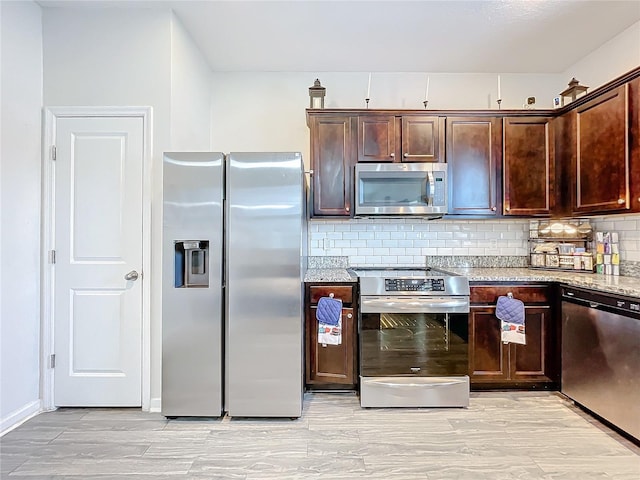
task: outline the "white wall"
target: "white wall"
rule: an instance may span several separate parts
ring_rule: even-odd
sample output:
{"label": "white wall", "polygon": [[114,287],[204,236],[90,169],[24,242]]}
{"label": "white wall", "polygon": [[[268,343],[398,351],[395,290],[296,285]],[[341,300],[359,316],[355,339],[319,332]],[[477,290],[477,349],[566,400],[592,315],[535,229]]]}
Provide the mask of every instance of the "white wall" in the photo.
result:
{"label": "white wall", "polygon": [[146,272],[145,279],[150,279],[151,301],[151,387],[152,409],[159,406],[161,374],[161,290],[161,221],[162,152],[171,150],[171,14],[170,10],[107,8],[103,9],[43,8],[44,58],[44,106],[149,106],[153,107],[152,180],[151,272]]}
{"label": "white wall", "polygon": [[171,32],[171,149],[175,151],[209,151],[211,147],[211,117],[212,75],[211,70],[203,56],[178,18],[172,14]]}
{"label": "white wall", "polygon": [[33,2],[2,2],[0,6],[1,24],[1,100],[0,209],[0,398],[0,432],[12,426],[40,409],[40,212],[41,118],[42,96],[42,39],[41,8]]}
{"label": "white wall", "polygon": [[108,8],[102,9],[44,8],[44,100],[46,106],[103,106],[126,105],[153,107],[153,150],[151,188],[152,205],[151,246],[151,272],[146,272],[151,293],[151,409],[160,409],[161,375],[161,296],[162,156],[164,151],[199,150],[211,150],[211,72],[203,57],[178,19],[167,9],[130,9]]}
{"label": "white wall", "polygon": [[[309,133],[306,123],[305,110],[309,105],[308,89],[317,76],[327,89],[324,108],[364,108],[369,73],[351,73],[249,72],[213,73],[213,150],[238,151],[293,150],[302,152],[307,166],[309,162]],[[428,107],[432,109],[479,109],[496,108],[497,75],[477,74],[431,74]],[[413,73],[374,73],[372,75],[370,108],[411,109],[423,109],[426,86],[426,75]],[[527,96],[536,96],[538,108],[551,108],[553,97],[557,95],[561,77],[557,75],[529,75],[501,74],[502,108],[522,108]]]}
{"label": "white wall", "polygon": [[588,86],[590,91],[631,70],[640,66],[640,22],[637,22],[570,67],[563,73],[564,89],[573,76],[583,85]]}

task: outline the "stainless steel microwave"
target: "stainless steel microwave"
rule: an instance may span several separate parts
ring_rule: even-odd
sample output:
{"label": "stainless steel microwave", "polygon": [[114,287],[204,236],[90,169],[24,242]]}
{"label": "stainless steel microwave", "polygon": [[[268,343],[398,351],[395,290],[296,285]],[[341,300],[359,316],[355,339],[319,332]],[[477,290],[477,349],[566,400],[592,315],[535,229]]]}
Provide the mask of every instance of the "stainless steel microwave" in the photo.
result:
{"label": "stainless steel microwave", "polygon": [[447,165],[443,163],[358,163],[355,168],[355,216],[386,215],[414,215],[437,216],[447,213]]}

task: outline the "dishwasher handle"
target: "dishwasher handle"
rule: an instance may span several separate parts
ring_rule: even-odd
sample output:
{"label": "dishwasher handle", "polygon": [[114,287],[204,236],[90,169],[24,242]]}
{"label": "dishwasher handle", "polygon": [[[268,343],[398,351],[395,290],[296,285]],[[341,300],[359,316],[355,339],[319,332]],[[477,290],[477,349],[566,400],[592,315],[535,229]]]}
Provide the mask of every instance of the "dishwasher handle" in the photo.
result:
{"label": "dishwasher handle", "polygon": [[562,287],[562,300],[565,302],[574,303],[586,306],[594,309],[615,311],[636,318],[640,318],[640,299],[607,293],[601,292],[589,291],[568,287]]}

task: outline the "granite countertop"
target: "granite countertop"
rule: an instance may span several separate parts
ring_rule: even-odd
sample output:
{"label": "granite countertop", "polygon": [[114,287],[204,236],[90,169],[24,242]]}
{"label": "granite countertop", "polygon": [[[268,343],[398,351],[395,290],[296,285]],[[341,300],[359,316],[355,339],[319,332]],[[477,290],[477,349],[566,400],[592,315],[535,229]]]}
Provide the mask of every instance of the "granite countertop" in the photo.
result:
{"label": "granite countertop", "polygon": [[[442,269],[456,274],[468,276],[470,282],[480,282],[485,281],[498,282],[557,282],[577,287],[583,287],[599,291],[624,295],[640,298],[640,278],[624,276],[608,276],[596,274],[548,271],[523,268],[471,268],[447,267]],[[305,278],[305,282],[357,282],[357,277],[346,268],[314,268],[308,270]]]}
{"label": "granite countertop", "polygon": [[304,280],[306,282],[357,282],[357,276],[346,268],[309,268],[306,273]]}

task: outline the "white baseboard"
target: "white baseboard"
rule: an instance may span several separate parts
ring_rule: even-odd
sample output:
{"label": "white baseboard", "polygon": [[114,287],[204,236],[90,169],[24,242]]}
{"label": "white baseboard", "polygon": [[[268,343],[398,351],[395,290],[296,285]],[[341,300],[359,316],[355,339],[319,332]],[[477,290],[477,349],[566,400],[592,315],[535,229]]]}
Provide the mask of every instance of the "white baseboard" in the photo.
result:
{"label": "white baseboard", "polygon": [[153,398],[151,398],[149,408],[149,412],[156,413],[162,412],[161,411],[161,398],[157,397]]}
{"label": "white baseboard", "polygon": [[18,427],[18,426],[42,412],[42,401],[39,399],[25,405],[22,407],[12,412],[8,415],[0,420],[0,437],[1,437],[12,430]]}

